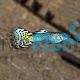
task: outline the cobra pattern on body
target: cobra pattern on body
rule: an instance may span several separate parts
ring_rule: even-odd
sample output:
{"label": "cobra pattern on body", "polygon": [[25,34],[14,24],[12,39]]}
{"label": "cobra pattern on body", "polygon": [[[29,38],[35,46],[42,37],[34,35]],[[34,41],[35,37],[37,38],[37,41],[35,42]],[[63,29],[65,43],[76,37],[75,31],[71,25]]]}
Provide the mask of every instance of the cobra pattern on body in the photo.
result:
{"label": "cobra pattern on body", "polygon": [[16,48],[22,48],[27,47],[32,44],[38,42],[40,42],[48,40],[50,44],[51,43],[56,43],[56,44],[69,39],[69,37],[66,33],[54,32],[49,32],[45,30],[43,30],[37,31],[32,33],[22,28],[18,27],[19,28],[14,28],[13,31],[13,33],[12,33],[14,37],[13,38],[13,42],[14,40],[13,44],[14,44]]}

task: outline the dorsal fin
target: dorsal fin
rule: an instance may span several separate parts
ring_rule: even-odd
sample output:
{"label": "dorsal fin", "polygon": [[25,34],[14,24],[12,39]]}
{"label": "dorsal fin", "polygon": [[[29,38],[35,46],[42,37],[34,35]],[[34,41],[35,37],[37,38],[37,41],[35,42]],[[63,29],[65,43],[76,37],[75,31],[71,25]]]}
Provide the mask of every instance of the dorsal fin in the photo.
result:
{"label": "dorsal fin", "polygon": [[45,33],[49,31],[42,29],[35,32],[36,33]]}

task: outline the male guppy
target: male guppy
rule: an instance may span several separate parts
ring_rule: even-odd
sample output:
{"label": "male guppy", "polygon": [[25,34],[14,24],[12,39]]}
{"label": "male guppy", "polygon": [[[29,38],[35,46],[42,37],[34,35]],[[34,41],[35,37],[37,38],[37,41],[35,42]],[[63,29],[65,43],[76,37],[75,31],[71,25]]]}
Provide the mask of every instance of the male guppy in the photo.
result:
{"label": "male guppy", "polygon": [[49,32],[45,30],[43,30],[37,31],[32,33],[22,28],[18,27],[19,28],[14,28],[12,32],[13,36],[13,45],[17,48],[23,48],[27,47],[32,44],[37,42],[48,41],[50,42],[48,43],[52,43],[56,44],[69,39],[69,35],[65,34],[67,33],[55,32]]}

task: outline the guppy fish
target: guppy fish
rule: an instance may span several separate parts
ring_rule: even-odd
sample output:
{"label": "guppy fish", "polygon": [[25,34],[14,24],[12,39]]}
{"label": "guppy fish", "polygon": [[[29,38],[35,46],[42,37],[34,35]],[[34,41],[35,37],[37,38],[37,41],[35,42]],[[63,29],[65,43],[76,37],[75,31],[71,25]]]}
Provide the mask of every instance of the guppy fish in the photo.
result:
{"label": "guppy fish", "polygon": [[19,28],[14,28],[12,31],[13,41],[13,45],[17,48],[23,48],[27,47],[32,44],[36,42],[40,42],[48,40],[50,43],[55,43],[56,44],[69,39],[69,35],[65,34],[67,33],[53,32],[49,32],[45,30],[43,30],[37,31],[32,33],[22,28],[18,27]]}

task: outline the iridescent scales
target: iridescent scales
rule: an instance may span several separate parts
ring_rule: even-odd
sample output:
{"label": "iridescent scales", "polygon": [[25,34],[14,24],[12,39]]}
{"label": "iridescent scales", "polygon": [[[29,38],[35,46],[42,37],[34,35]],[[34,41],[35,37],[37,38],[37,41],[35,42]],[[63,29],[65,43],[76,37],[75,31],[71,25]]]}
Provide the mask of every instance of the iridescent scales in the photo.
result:
{"label": "iridescent scales", "polygon": [[49,32],[45,30],[42,30],[32,33],[24,29],[20,28],[17,28],[13,30],[13,35],[15,36],[14,41],[15,46],[18,48],[23,47],[27,47],[31,44],[32,44],[36,42],[42,42],[42,41],[46,42],[46,40],[48,40],[50,44],[51,43],[59,43],[65,40],[68,40],[69,38],[69,36],[65,33],[53,32]]}

